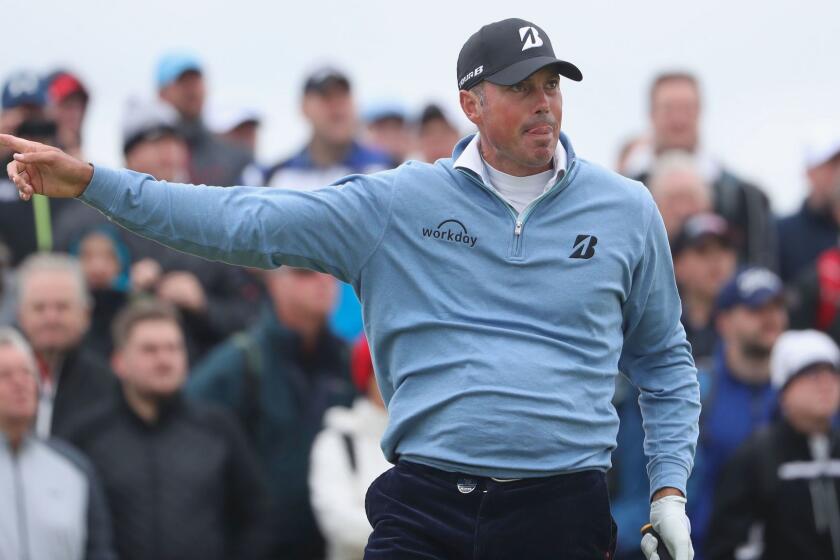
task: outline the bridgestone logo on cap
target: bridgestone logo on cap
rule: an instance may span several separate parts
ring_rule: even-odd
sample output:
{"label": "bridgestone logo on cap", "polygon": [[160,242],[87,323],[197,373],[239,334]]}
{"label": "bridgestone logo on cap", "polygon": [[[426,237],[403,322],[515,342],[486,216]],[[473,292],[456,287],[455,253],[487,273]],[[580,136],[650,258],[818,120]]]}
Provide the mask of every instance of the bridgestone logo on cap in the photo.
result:
{"label": "bridgestone logo on cap", "polygon": [[460,79],[459,84],[459,88],[463,87],[464,84],[471,79],[480,75],[483,73],[483,65],[476,68]]}

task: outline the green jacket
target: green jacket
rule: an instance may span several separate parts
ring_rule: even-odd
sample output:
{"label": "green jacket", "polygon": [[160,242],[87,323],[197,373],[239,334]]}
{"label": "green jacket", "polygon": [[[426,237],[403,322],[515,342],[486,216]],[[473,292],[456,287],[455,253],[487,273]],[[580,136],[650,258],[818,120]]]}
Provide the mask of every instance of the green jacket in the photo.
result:
{"label": "green jacket", "polygon": [[336,405],[350,406],[354,395],[349,372],[349,353],[345,344],[324,329],[315,352],[303,354],[299,336],[279,323],[271,305],[267,303],[258,322],[248,330],[236,335],[214,350],[194,368],[184,392],[190,397],[216,402],[232,408],[242,421],[266,470],[272,495],[275,520],[272,529],[277,534],[279,546],[287,558],[296,557],[295,550],[300,550],[300,557],[305,557],[323,545],[310,505],[307,480],[311,445],[322,426],[322,416],[327,409]]}

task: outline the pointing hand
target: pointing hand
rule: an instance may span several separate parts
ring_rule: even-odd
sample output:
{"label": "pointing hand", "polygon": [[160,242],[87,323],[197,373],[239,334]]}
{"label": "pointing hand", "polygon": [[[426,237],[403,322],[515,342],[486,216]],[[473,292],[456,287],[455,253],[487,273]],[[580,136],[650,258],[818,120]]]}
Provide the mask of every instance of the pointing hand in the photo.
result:
{"label": "pointing hand", "polygon": [[14,160],[7,165],[8,178],[17,186],[21,200],[29,200],[33,194],[41,194],[52,197],[65,198],[77,197],[85,190],[93,175],[93,165],[75,159],[57,148],[0,133],[0,147],[4,147],[14,152]]}

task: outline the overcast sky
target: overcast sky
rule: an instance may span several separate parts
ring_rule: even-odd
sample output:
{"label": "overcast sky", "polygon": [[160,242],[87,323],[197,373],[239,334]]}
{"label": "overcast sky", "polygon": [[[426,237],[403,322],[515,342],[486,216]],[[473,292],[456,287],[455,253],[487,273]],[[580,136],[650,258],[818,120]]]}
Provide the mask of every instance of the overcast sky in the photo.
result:
{"label": "overcast sky", "polygon": [[457,107],[455,61],[464,40],[484,23],[512,16],[532,20],[549,32],[557,55],[578,65],[585,77],[582,83],[564,82],[564,130],[569,134],[579,156],[610,166],[623,139],[646,130],[646,93],[651,76],[664,69],[688,69],[702,78],[704,95],[703,141],[707,150],[744,175],[762,184],[781,213],[795,208],[804,193],[801,147],[808,130],[821,121],[840,122],[838,55],[840,51],[840,3],[828,1],[721,1],[632,0],[627,2],[579,1],[458,2],[340,1],[276,2],[248,0],[166,0],[120,1],[0,0],[5,12],[0,77],[24,66],[45,72],[60,64],[78,72],[90,86],[93,98],[86,130],[87,157],[113,166],[121,162],[120,124],[126,99],[132,95],[153,96],[154,64],[160,53],[172,48],[190,48],[205,61],[212,102],[254,105],[265,117],[259,157],[270,163],[296,149],[306,139],[306,128],[297,111],[302,80],[308,68],[328,61],[345,69],[353,79],[359,103],[381,98],[402,98],[412,109],[431,99]]}

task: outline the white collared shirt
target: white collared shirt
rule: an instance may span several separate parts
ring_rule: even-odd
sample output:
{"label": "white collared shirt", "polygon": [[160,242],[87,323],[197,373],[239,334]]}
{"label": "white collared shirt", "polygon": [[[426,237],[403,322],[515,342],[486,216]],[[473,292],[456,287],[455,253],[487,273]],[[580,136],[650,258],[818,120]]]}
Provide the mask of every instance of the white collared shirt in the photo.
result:
{"label": "white collared shirt", "polygon": [[558,141],[553,161],[553,169],[530,176],[520,177],[509,175],[497,170],[488,164],[481,155],[479,147],[479,134],[476,134],[455,162],[453,166],[464,168],[472,171],[478,175],[484,183],[496,190],[504,199],[520,213],[532,202],[557,182],[566,168],[566,153],[562,143]]}

